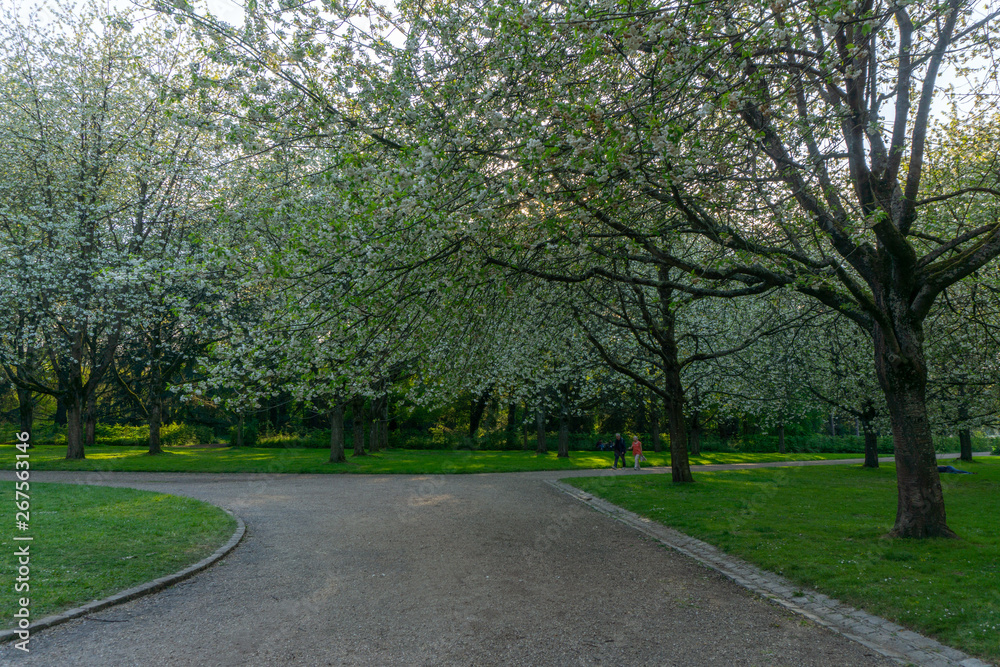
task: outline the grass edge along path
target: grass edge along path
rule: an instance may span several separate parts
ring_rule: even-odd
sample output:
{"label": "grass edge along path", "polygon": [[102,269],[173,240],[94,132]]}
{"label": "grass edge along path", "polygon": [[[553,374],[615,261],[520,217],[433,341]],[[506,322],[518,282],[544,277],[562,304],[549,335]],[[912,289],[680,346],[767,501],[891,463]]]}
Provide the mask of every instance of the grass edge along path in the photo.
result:
{"label": "grass edge along path", "polygon": [[[124,488],[54,483],[32,483],[30,487],[31,503],[31,550],[29,591],[16,593],[13,585],[0,590],[0,610],[4,610],[0,628],[13,627],[17,620],[11,616],[19,607],[14,604],[22,597],[29,597],[31,618],[40,619],[174,573],[202,560],[228,541],[236,527],[236,521],[223,510],[203,501],[157,492]],[[14,482],[1,482],[4,501],[0,509],[0,522],[12,528],[0,534],[0,546],[5,554],[0,565],[5,572],[16,572],[18,566],[14,548],[26,543],[13,541],[14,511]]]}
{"label": "grass edge along path", "polygon": [[[336,473],[379,474],[413,474],[476,473],[578,470],[611,468],[613,460],[612,452],[584,451],[572,452],[569,458],[558,458],[554,451],[539,455],[532,451],[405,450],[391,449],[361,457],[348,456],[347,463],[330,463],[328,450],[308,448],[220,448],[167,447],[162,455],[150,456],[143,447],[100,446],[88,448],[85,460],[66,461],[64,445],[37,445],[30,450],[31,470],[154,472],[174,472],[298,474]],[[856,454],[801,454],[710,452],[691,459],[692,464],[752,463],[780,461],[800,461],[857,458]],[[16,451],[13,445],[0,445],[0,469],[13,469]],[[669,466],[669,453],[646,453],[648,461],[644,466]]]}
{"label": "grass edge along path", "polygon": [[909,628],[985,660],[1000,662],[1000,540],[995,519],[1000,509],[1000,459],[984,458],[963,466],[976,475],[942,475],[949,524],[963,539],[904,540],[887,538],[896,509],[895,470],[891,464],[872,471],[858,466],[787,467],[698,472],[695,484],[675,485],[665,476],[570,478],[561,481],[633,512],[701,540],[792,581]]}

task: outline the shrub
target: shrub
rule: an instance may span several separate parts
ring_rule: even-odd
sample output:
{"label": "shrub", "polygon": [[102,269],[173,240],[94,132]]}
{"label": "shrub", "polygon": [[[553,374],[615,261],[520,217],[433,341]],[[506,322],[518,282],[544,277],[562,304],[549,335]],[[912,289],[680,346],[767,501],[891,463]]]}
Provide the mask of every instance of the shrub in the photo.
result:
{"label": "shrub", "polygon": [[[212,428],[207,426],[181,423],[173,423],[160,427],[161,444],[165,446],[175,446],[209,444],[215,440]],[[148,435],[146,441],[148,444]],[[146,429],[148,434],[148,426]]]}
{"label": "shrub", "polygon": [[[243,446],[248,447],[259,446],[258,424],[253,421],[244,422],[243,431]],[[229,433],[229,442],[230,446],[236,446],[238,441],[238,434],[239,424],[232,426]]]}

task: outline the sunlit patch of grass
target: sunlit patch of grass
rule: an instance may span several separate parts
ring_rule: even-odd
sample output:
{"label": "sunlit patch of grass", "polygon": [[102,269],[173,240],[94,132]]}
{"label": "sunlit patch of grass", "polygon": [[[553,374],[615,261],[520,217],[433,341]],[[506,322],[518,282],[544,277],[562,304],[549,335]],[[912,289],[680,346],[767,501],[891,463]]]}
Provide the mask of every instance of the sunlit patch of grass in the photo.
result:
{"label": "sunlit patch of grass", "polygon": [[816,589],[989,660],[1000,660],[1000,532],[996,528],[1000,505],[1000,460],[978,458],[972,475],[942,475],[949,524],[963,539],[902,540],[885,537],[893,524],[896,508],[895,468],[890,464],[871,471],[857,466],[788,467],[749,470],[698,472],[694,484],[675,485],[664,476],[576,478],[565,481],[645,516],[699,538],[803,585]]}
{"label": "sunlit patch of grass", "polygon": [[5,578],[9,584],[0,588],[0,609],[5,609],[0,628],[15,625],[12,615],[19,607],[14,605],[23,597],[29,598],[31,617],[36,619],[91,601],[180,570],[212,553],[231,536],[236,522],[219,508],[188,498],[131,489],[30,482],[30,531],[18,534],[32,536],[31,542],[13,541],[14,511],[14,482],[1,483],[0,522],[12,528],[0,533],[1,566],[6,574],[17,572],[16,548],[30,544],[30,571],[27,591],[15,591],[11,576]]}

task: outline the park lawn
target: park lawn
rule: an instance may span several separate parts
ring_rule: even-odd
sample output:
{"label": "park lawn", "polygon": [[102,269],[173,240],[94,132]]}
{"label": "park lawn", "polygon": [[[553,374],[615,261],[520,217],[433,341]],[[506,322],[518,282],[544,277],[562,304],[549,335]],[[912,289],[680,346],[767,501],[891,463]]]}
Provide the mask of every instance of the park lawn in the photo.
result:
{"label": "park lawn", "polygon": [[[14,482],[1,482],[0,521],[5,528],[0,534],[0,548],[4,554],[0,562],[7,584],[0,589],[0,628],[14,627],[18,600],[23,597],[29,598],[31,618],[35,620],[115,593],[177,571],[210,555],[230,538],[236,527],[235,520],[219,508],[193,499],[134,489],[50,483],[29,483],[30,511],[29,531],[15,531]],[[19,568],[15,549],[30,544],[29,592],[14,591],[14,578]],[[33,537],[32,541],[13,541],[15,535]]]}
{"label": "park lawn", "polygon": [[[278,473],[332,473],[421,474],[507,472],[610,468],[613,460],[612,452],[571,452],[569,459],[559,459],[554,451],[539,455],[530,451],[413,450],[389,449],[373,455],[354,458],[349,450],[346,463],[329,464],[329,450],[302,448],[220,448],[166,447],[163,454],[150,456],[143,447],[99,446],[88,448],[84,460],[66,461],[64,445],[37,445],[30,450],[30,465],[32,470],[116,471],[145,472]],[[760,454],[715,452],[692,458],[692,463],[743,463],[773,461],[814,460],[857,457],[849,454]],[[0,445],[0,469],[12,469],[16,452],[13,445]],[[669,454],[647,453],[648,465],[664,466],[669,464]]]}
{"label": "park lawn", "polygon": [[942,474],[949,524],[963,539],[900,540],[885,537],[893,525],[896,507],[895,467],[887,464],[874,471],[857,466],[792,467],[729,471],[695,472],[695,484],[675,485],[665,476],[575,478],[564,481],[649,518],[703,540],[787,578],[935,638],[944,643],[992,661],[1000,660],[1000,533],[996,517],[1000,516],[1000,460],[991,457],[958,467],[977,473],[973,475]]}

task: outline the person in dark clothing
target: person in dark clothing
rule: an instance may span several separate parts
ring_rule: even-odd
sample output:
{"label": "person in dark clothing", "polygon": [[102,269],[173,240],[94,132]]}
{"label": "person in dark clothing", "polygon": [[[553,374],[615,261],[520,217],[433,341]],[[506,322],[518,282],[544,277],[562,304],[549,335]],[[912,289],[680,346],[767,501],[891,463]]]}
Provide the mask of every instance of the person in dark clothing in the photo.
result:
{"label": "person in dark clothing", "polygon": [[614,460],[613,469],[617,469],[619,457],[620,457],[622,467],[625,468],[625,460],[626,444],[620,433],[617,433],[613,444]]}

